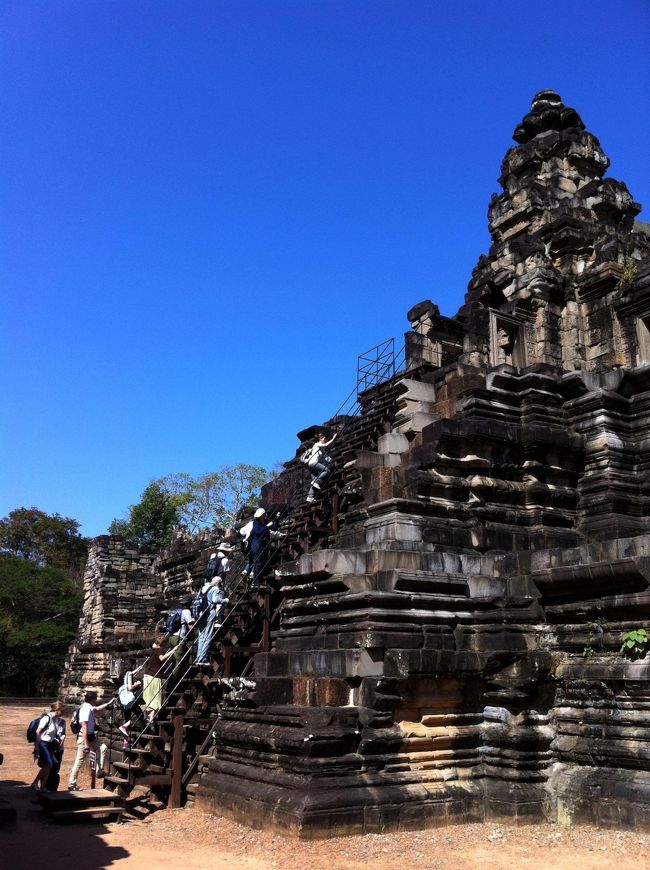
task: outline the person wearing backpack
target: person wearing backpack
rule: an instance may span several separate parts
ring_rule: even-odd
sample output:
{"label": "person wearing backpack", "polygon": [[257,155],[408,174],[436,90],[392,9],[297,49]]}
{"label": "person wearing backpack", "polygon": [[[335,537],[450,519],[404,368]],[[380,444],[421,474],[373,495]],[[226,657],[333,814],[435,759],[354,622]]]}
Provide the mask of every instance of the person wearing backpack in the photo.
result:
{"label": "person wearing backpack", "polygon": [[54,764],[51,769],[45,785],[46,791],[56,792],[60,784],[60,770],[63,756],[66,733],[66,722],[63,716],[63,712],[54,720],[57,733],[57,744],[53,749]]}
{"label": "person wearing backpack", "polygon": [[202,592],[206,604],[207,614],[207,621],[199,634],[196,665],[209,665],[209,650],[212,639],[216,630],[221,624],[218,619],[223,605],[230,600],[224,596],[221,586],[221,575],[215,574],[209,584],[204,585]]}
{"label": "person wearing backpack", "polygon": [[149,723],[153,722],[156,714],[162,706],[162,674],[164,663],[174,654],[174,648],[169,646],[167,636],[160,636],[153,642],[150,654],[143,666],[143,699],[145,706],[145,713]]}
{"label": "person wearing backpack", "polygon": [[144,666],[142,665],[136,668],[134,659],[129,659],[127,664],[129,668],[126,672],[124,676],[123,682],[118,691],[118,701],[123,717],[123,722],[118,729],[124,736],[125,740],[123,748],[129,748],[130,744],[129,741],[131,722],[134,719],[140,717],[142,713],[139,696],[136,693],[137,688],[141,686],[142,682],[134,678]]}
{"label": "person wearing backpack", "polygon": [[46,791],[48,779],[52,770],[60,761],[58,757],[59,739],[56,722],[63,714],[63,705],[58,701],[51,705],[50,712],[42,714],[33,732],[34,740],[34,758],[39,767],[39,772],[31,784],[31,788],[37,791]]}
{"label": "person wearing backpack", "polygon": [[83,764],[91,750],[95,752],[97,757],[97,776],[101,779],[104,775],[104,765],[107,748],[106,744],[99,742],[96,732],[96,713],[105,709],[114,704],[113,698],[101,705],[95,706],[99,694],[95,691],[85,692],[84,700],[79,709],[78,718],[80,729],[77,735],[77,753],[70,774],[68,786],[68,791],[78,791],[77,778]]}
{"label": "person wearing backpack", "polygon": [[249,538],[250,544],[252,575],[251,588],[258,588],[260,584],[264,571],[268,563],[268,551],[271,538],[281,538],[284,534],[271,526],[274,524],[268,524],[266,518],[266,509],[258,508],[254,514],[253,523]]}
{"label": "person wearing backpack", "polygon": [[205,581],[209,583],[219,571],[221,561],[216,552],[213,552],[210,556],[205,568],[203,576]]}
{"label": "person wearing backpack", "polygon": [[311,503],[316,500],[316,491],[320,489],[323,482],[330,472],[329,462],[331,461],[326,452],[326,448],[331,445],[337,436],[337,431],[328,441],[325,431],[320,431],[317,440],[310,449],[309,447],[305,452],[301,458],[302,462],[307,465],[312,478],[306,502]]}
{"label": "person wearing backpack", "polygon": [[[173,654],[175,662],[174,669],[174,676],[180,676],[183,669],[187,669],[188,662],[184,660],[185,654],[188,647],[186,637],[195,624],[195,620],[190,609],[185,606],[175,609],[180,612],[180,616],[173,630],[168,636],[169,645],[173,648]],[[190,603],[191,601],[185,601],[184,605]]]}

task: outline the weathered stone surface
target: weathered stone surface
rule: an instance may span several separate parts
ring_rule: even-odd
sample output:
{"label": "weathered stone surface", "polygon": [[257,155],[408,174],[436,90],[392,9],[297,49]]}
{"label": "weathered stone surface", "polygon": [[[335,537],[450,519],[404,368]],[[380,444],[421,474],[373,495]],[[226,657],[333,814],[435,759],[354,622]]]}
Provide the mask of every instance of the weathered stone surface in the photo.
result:
{"label": "weathered stone surface", "polygon": [[[597,140],[551,90],[537,95],[502,163],[501,192],[492,198],[488,212],[491,246],[474,268],[463,305],[455,317],[444,317],[428,299],[409,310],[405,371],[359,395],[360,414],[326,421],[343,429],[332,447],[333,471],[316,505],[303,500],[309,475],[295,457],[264,494],[267,507],[287,508],[281,558],[274,577],[284,599],[281,621],[273,624],[273,650],[254,657],[255,690],[222,700],[215,725],[216,745],[193,787],[197,802],[255,825],[271,825],[308,836],[426,826],[480,818],[546,819],[648,827],[650,816],[650,658],[629,662],[619,655],[621,632],[647,625],[650,617],[650,232],[634,220],[640,209],[622,183],[603,176],[610,163]],[[207,555],[205,542],[188,543],[160,556],[152,568],[158,608],[197,581]],[[85,620],[97,646],[116,631],[93,596],[100,581],[102,601],[122,602],[123,588],[90,562]],[[303,447],[320,427],[312,426],[298,434]],[[121,571],[141,558],[124,554]]]}
{"label": "weathered stone surface", "polygon": [[[648,549],[650,542],[650,296],[648,235],[633,222],[639,208],[623,184],[602,177],[610,162],[574,111],[550,90],[537,95],[502,165],[502,191],[489,205],[491,248],[475,268],[464,304],[455,318],[446,318],[427,300],[409,311],[413,332],[407,334],[407,372],[361,396],[362,416],[346,425],[332,454],[346,461],[329,488],[336,519],[328,539],[305,532],[286,544],[300,558],[285,563],[279,572],[286,603],[274,651],[256,662],[258,708],[222,707],[216,751],[199,786],[198,797],[255,824],[273,824],[307,834],[433,824],[452,818],[576,819],[608,824],[647,824],[649,760],[647,750],[650,666],[626,662],[617,655],[620,632],[647,620],[650,609]],[[316,680],[335,680],[339,702],[350,689],[342,728],[341,708],[322,701],[320,726],[312,717]],[[593,786],[602,777],[604,802]],[[628,778],[632,766],[645,772]]]}

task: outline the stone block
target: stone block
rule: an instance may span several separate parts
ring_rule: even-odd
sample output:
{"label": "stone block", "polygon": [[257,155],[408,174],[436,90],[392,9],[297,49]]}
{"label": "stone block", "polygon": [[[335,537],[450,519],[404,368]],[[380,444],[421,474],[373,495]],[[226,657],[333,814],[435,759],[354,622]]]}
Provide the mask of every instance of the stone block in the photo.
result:
{"label": "stone block", "polygon": [[406,435],[398,432],[392,432],[379,436],[377,443],[377,451],[381,454],[388,454],[392,453],[399,454],[405,453],[410,448],[410,443]]}

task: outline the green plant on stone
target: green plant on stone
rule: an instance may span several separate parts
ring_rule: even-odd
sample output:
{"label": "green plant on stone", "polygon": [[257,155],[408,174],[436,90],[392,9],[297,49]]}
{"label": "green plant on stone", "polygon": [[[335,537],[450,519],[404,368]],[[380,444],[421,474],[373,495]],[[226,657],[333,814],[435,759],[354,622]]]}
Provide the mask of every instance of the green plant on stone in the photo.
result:
{"label": "green plant on stone", "polygon": [[648,633],[644,628],[633,629],[621,635],[621,644],[620,653],[623,657],[634,660],[645,657],[648,650]]}
{"label": "green plant on stone", "polygon": [[582,654],[584,659],[590,659],[595,653],[595,651],[593,647],[589,645],[588,645],[584,647],[583,652]]}

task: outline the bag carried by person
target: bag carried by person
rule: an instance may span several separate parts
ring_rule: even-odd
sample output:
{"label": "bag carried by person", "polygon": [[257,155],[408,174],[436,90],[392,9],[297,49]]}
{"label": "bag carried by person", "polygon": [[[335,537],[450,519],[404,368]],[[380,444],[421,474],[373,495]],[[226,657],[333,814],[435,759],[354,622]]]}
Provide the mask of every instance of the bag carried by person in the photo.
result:
{"label": "bag carried by person", "polygon": [[38,731],[39,724],[43,716],[48,716],[49,721],[47,728],[52,720],[50,714],[43,712],[30,722],[27,728],[26,733],[26,739],[28,743],[35,743],[37,731]]}
{"label": "bag carried by person", "polygon": [[78,706],[74,711],[71,718],[70,723],[70,730],[72,734],[78,735],[81,730],[81,723],[79,717],[80,712],[80,708]]}
{"label": "bag carried by person", "polygon": [[135,695],[131,689],[129,689],[129,682],[132,680],[133,674],[130,670],[125,675],[123,684],[118,688],[118,700],[122,708],[127,710],[131,708],[135,701]]}
{"label": "bag carried by person", "polygon": [[319,455],[320,451],[320,446],[317,442],[308,448],[300,455],[299,460],[302,464],[309,465],[314,463],[317,459]]}
{"label": "bag carried by person", "polygon": [[207,591],[205,592],[199,590],[194,597],[190,607],[192,618],[196,621],[205,613],[208,607],[208,598]]}
{"label": "bag carried by person", "polygon": [[173,634],[180,630],[182,623],[182,608],[178,607],[171,611],[168,615],[165,624],[165,632],[168,636]]}

